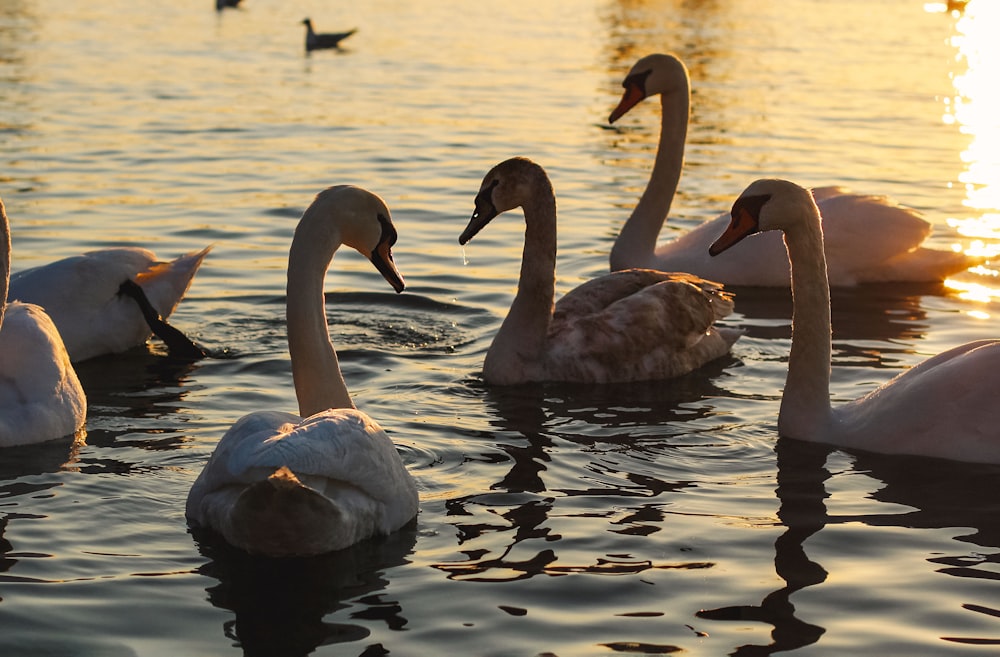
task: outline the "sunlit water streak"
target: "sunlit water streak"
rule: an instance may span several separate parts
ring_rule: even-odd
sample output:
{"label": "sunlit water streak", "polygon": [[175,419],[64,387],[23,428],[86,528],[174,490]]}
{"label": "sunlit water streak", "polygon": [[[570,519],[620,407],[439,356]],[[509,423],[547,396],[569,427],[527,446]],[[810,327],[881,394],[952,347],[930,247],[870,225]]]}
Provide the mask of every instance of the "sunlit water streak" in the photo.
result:
{"label": "sunlit water streak", "polygon": [[[609,2],[401,3],[385,0],[335,7],[312,0],[293,5],[246,1],[244,9],[219,13],[199,2],[143,4],[0,0],[0,189],[12,220],[15,270],[105,244],[146,244],[166,257],[211,243],[215,246],[174,320],[215,356],[194,365],[171,364],[160,347],[79,366],[90,404],[86,440],[6,450],[0,455],[0,655],[363,654],[537,655],[682,654],[936,655],[995,653],[1000,630],[996,601],[1000,538],[996,468],[850,453],[776,439],[776,419],[790,337],[790,301],[786,291],[737,290],[737,311],[727,323],[747,330],[731,356],[690,377],[651,385],[485,387],[477,377],[482,359],[513,295],[523,239],[520,217],[512,213],[463,249],[457,243],[485,171],[509,155],[527,155],[548,168],[559,201],[558,295],[606,269],[611,242],[645,184],[658,136],[658,107],[646,101],[613,128],[605,124],[626,70],[643,53],[673,49],[689,63],[694,91],[686,169],[667,229],[680,232],[724,210],[750,179],[767,175],[890,195],[922,211],[935,228],[932,245],[996,252],[996,121],[990,0],[972,0],[963,13],[931,12],[912,2]],[[334,183],[362,184],[386,199],[401,235],[394,254],[409,287],[395,296],[362,257],[338,253],[327,282],[330,327],[354,401],[388,430],[421,488],[421,513],[413,529],[332,556],[280,564],[247,557],[185,527],[183,499],[217,439],[236,418],[255,409],[295,409],[283,324],[285,263],[294,224],[317,190]],[[868,287],[834,292],[834,400],[851,400],[909,366],[962,341],[995,336],[996,270],[989,262],[945,285]],[[307,14],[323,29],[360,28],[340,52],[303,53],[301,19]]]}

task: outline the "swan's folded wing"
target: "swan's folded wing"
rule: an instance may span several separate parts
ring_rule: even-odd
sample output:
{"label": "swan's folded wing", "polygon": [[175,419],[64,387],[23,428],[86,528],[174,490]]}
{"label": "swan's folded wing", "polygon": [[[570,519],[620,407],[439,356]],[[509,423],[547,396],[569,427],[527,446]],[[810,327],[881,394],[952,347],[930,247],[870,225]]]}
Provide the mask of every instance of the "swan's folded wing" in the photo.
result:
{"label": "swan's folded wing", "polygon": [[709,293],[690,280],[702,281],[696,278],[673,275],[665,280],[641,288],[634,293],[623,296],[595,312],[573,318],[566,316],[553,321],[549,334],[551,358],[602,363],[604,367],[613,369],[614,365],[648,361],[652,354],[666,350],[683,351],[700,341],[711,328],[716,319],[732,310],[731,297],[720,289],[711,288]]}
{"label": "swan's folded wing", "polygon": [[633,268],[614,272],[588,281],[575,288],[559,299],[554,308],[553,325],[558,325],[570,318],[580,317],[604,311],[608,307],[659,283],[668,282],[680,282],[694,285],[705,293],[718,298],[723,306],[730,304],[719,317],[725,316],[732,311],[731,296],[723,290],[723,285],[689,274],[638,268]]}
{"label": "swan's folded wing", "polygon": [[829,263],[875,263],[885,261],[900,254],[918,248],[931,232],[932,226],[914,210],[905,207],[886,197],[856,194],[830,195],[817,203],[823,219],[824,243]]}
{"label": "swan's folded wing", "polygon": [[414,509],[416,504],[416,490],[392,442],[380,427],[364,413],[351,409],[331,409],[304,419],[290,413],[272,412],[253,413],[239,420],[223,437],[191,490],[188,500],[189,517],[198,517],[193,511],[200,498],[212,491],[231,485],[246,485],[269,478],[279,467],[286,467],[308,485],[324,486],[322,480],[334,481],[356,487],[375,499],[383,500],[386,490],[395,495],[399,489],[412,490]]}

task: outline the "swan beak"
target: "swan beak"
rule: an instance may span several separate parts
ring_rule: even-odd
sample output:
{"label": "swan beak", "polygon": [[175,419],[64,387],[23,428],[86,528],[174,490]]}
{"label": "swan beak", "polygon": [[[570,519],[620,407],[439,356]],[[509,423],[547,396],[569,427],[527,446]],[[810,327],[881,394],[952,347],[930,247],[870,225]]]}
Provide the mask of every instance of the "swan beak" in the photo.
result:
{"label": "swan beak", "polygon": [[459,237],[459,244],[464,245],[476,235],[484,227],[494,218],[499,214],[496,209],[491,197],[492,191],[495,186],[495,183],[488,188],[483,190],[476,196],[475,203],[476,208],[473,213],[466,228]]}
{"label": "swan beak", "polygon": [[611,113],[609,117],[609,123],[613,123],[644,99],[646,96],[644,85],[631,79],[627,79],[623,85],[625,89],[624,93],[617,107]]}
{"label": "swan beak", "polygon": [[394,289],[397,293],[402,292],[405,287],[405,283],[401,275],[395,266],[389,243],[384,241],[377,246],[370,259],[373,264]]}
{"label": "swan beak", "polygon": [[709,247],[709,255],[716,256],[739,242],[749,235],[759,231],[759,216],[762,206],[770,199],[770,195],[741,197],[734,203],[731,213],[731,221],[724,233]]}

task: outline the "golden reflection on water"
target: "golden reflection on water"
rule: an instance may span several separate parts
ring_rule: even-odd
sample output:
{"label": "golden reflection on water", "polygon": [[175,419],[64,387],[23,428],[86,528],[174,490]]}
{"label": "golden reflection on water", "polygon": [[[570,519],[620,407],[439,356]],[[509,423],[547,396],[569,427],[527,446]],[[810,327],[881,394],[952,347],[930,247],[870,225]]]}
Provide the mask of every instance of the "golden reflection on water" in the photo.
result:
{"label": "golden reflection on water", "polygon": [[[929,4],[924,7],[929,11],[950,11],[956,17],[955,32],[951,42],[956,49],[956,69],[952,75],[955,95],[945,99],[945,112],[942,119],[946,124],[957,125],[962,133],[969,136],[970,142],[961,155],[965,168],[959,175],[959,182],[964,185],[966,197],[962,204],[969,209],[971,216],[950,218],[949,222],[961,235],[974,239],[968,250],[969,254],[995,258],[1000,252],[1000,118],[1000,92],[995,79],[995,63],[1000,60],[1000,44],[995,36],[995,30],[1000,21],[1000,4],[989,0],[971,0],[960,10],[944,4]],[[979,280],[948,280],[945,285],[959,292],[961,299],[984,303],[1000,300],[1000,271],[991,263],[971,270]],[[990,317],[986,311],[977,309],[974,316]]]}

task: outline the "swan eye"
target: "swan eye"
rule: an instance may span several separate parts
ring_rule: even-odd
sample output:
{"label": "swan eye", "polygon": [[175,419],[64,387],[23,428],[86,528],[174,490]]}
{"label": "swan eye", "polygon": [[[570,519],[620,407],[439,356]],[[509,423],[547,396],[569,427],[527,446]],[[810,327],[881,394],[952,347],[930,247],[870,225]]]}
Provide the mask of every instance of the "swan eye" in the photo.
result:
{"label": "swan eye", "polygon": [[644,97],[646,94],[646,83],[653,70],[649,69],[644,71],[631,74],[626,77],[622,84],[623,88],[627,88],[633,86],[637,88],[641,91]]}
{"label": "swan eye", "polygon": [[391,248],[396,243],[398,236],[396,229],[388,217],[380,213],[377,215],[381,228],[381,233],[379,241],[379,245],[384,244]]}
{"label": "swan eye", "polygon": [[746,212],[755,222],[759,222],[760,214],[763,207],[772,198],[772,194],[763,194],[761,195],[754,195],[742,196],[735,201],[732,211],[732,216],[736,217],[738,213]]}
{"label": "swan eye", "polygon": [[484,213],[491,218],[498,214],[492,196],[495,189],[499,183],[499,179],[494,179],[487,187],[481,190],[475,199],[475,208],[474,217]]}

